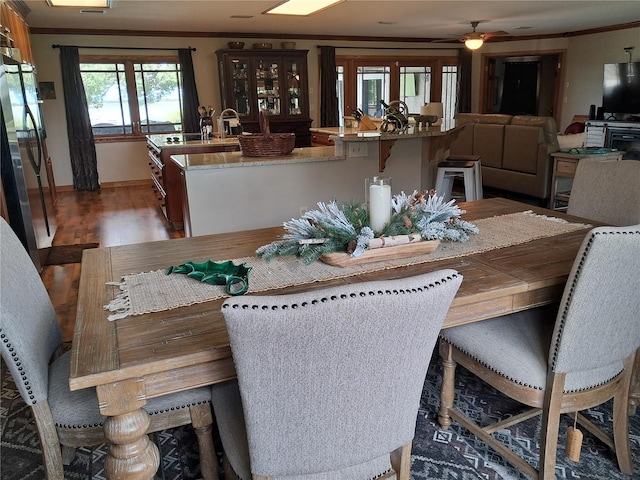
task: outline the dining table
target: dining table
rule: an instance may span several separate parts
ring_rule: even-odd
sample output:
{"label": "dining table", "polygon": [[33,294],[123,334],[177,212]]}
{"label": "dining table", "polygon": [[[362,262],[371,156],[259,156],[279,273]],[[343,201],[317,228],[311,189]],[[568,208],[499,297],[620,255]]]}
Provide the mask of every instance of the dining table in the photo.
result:
{"label": "dining table", "polygon": [[[308,281],[292,281],[257,289],[257,272],[260,268],[271,269],[270,263],[254,255],[257,248],[277,240],[285,232],[284,226],[87,250],[83,252],[75,328],[73,336],[69,384],[71,390],[95,388],[101,413],[108,417],[111,427],[104,432],[110,445],[106,472],[107,478],[153,478],[158,466],[156,447],[147,437],[144,423],[131,421],[132,413],[140,414],[147,399],[192,388],[224,382],[235,378],[233,358],[221,308],[225,295],[211,299],[189,300],[182,305],[152,308],[119,316],[104,308],[122,296],[122,280],[130,275],[159,271],[187,262],[222,261],[252,258],[256,265],[250,273],[248,295],[296,293],[349,283],[400,278],[447,268],[455,269],[463,275],[463,281],[445,319],[443,328],[474,322],[559,301],[579,247],[594,223],[567,214],[503,198],[491,198],[459,204],[463,219],[478,225],[477,241],[480,247],[467,253],[425,261],[365,269],[354,274],[344,275],[341,268],[315,262],[307,265],[297,257],[290,257],[295,272],[306,274],[320,268],[335,268],[335,275]],[[488,229],[479,224],[523,213],[536,218],[549,219],[557,225],[568,224],[572,229],[539,237],[536,231],[532,240],[509,243],[514,227],[507,225],[499,234],[500,247],[481,247]],[[156,297],[164,299],[172,288],[156,291]],[[173,274],[166,277],[188,277]],[[447,247],[444,241],[438,249]]]}

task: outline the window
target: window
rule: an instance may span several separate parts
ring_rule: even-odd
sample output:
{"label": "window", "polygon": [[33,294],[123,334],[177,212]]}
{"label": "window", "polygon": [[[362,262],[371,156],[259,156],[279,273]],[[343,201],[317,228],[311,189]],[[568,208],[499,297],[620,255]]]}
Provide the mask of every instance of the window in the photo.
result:
{"label": "window", "polygon": [[418,114],[421,106],[432,102],[443,102],[444,118],[453,118],[456,112],[457,98],[457,57],[359,57],[337,56],[336,61],[338,77],[338,92],[340,125],[344,125],[344,115],[351,115],[359,108],[367,115],[379,117],[383,115],[382,99],[387,103],[394,100],[400,100],[406,103],[410,114]]}
{"label": "window", "polygon": [[82,57],[80,66],[94,137],[139,137],[143,135],[158,133],[172,133],[182,130],[182,95],[180,66],[176,58],[88,57]]}

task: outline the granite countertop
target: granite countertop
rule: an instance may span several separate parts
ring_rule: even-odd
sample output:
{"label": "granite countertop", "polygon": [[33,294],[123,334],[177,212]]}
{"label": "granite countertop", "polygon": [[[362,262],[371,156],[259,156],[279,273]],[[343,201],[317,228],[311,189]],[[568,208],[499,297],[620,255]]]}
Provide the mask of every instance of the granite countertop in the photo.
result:
{"label": "granite countertop", "polygon": [[186,171],[192,170],[226,168],[261,166],[279,164],[285,164],[319,162],[344,160],[346,156],[336,156],[334,146],[327,147],[317,147],[297,148],[289,155],[269,157],[257,157],[243,156],[241,152],[227,152],[171,155],[171,158],[180,168]]}
{"label": "granite countertop", "polygon": [[450,133],[461,127],[456,127],[454,119],[451,121],[445,122],[441,125],[424,128],[413,125],[409,126],[406,132],[402,133],[385,133],[378,130],[362,131],[353,128],[343,127],[322,127],[310,128],[311,132],[327,134],[338,139],[345,141],[367,141],[392,140],[440,136]]}
{"label": "granite countertop", "polygon": [[[238,145],[239,142],[236,136],[229,137],[222,139],[216,137],[208,139],[203,139],[199,133],[177,133],[173,134],[150,135],[146,138],[157,147],[162,148],[180,147],[183,146],[196,147],[200,146],[204,147],[214,145]],[[177,137],[177,141],[173,140]]]}

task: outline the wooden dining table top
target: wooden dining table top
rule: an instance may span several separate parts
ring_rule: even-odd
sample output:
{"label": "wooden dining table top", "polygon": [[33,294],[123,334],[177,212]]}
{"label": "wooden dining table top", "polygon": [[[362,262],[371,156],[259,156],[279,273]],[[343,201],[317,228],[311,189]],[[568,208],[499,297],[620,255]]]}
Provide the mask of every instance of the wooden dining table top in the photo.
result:
{"label": "wooden dining table top", "polygon": [[[236,377],[228,337],[220,307],[224,298],[159,312],[136,315],[115,321],[108,321],[108,312],[103,309],[118,293],[118,289],[107,284],[132,273],[147,272],[190,261],[225,260],[253,256],[256,249],[277,239],[284,231],[281,226],[254,230],[87,250],[83,254],[76,321],[71,353],[70,389],[75,390],[94,386],[101,387],[132,380],[143,382],[146,398],[227,380]],[[295,286],[261,293],[272,294],[293,293],[348,283],[397,278],[451,267],[463,274],[464,279],[445,320],[444,328],[494,317],[559,301],[578,250],[589,226],[576,231],[472,255],[370,272],[354,276]],[[584,220],[561,213],[501,198],[459,204],[466,212],[461,218],[469,221],[528,210],[577,222]]]}

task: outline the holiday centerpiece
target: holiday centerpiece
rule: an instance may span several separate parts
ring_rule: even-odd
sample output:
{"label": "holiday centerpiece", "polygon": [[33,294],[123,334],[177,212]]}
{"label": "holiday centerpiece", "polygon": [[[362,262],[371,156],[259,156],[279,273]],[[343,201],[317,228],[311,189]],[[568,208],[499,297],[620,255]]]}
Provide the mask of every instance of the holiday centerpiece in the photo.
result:
{"label": "holiday centerpiece", "polygon": [[[308,264],[320,259],[325,260],[336,257],[331,255],[339,253],[352,259],[360,259],[372,250],[380,248],[398,248],[416,245],[426,246],[429,241],[432,252],[440,241],[466,241],[470,234],[479,233],[475,225],[459,218],[465,212],[455,205],[455,200],[446,201],[433,190],[419,192],[415,191],[409,196],[403,192],[392,197],[390,207],[391,213],[389,221],[377,232],[371,228],[369,209],[359,202],[350,202],[340,205],[335,201],[327,203],[318,202],[318,210],[309,210],[299,219],[293,219],[283,224],[286,233],[278,240],[263,246],[256,250],[256,255],[268,261],[278,256],[298,256]],[[428,252],[424,250],[415,250],[412,246],[413,256]],[[374,255],[370,261],[384,260]],[[329,262],[344,267],[345,262]]]}

